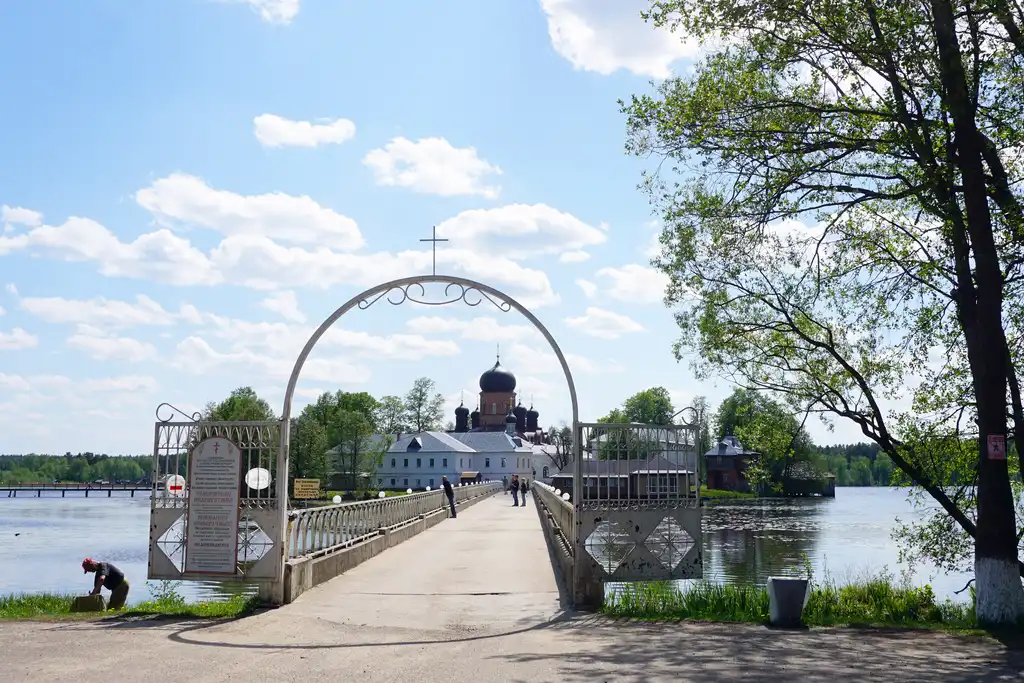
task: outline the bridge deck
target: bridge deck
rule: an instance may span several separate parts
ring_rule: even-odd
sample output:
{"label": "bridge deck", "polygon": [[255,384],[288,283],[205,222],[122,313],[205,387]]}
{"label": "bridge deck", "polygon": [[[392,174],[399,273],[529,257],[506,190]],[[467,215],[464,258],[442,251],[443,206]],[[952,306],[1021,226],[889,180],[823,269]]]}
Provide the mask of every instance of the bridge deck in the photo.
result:
{"label": "bridge deck", "polygon": [[291,605],[231,623],[118,622],[53,624],[0,622],[3,681],[52,681],[115,680],[127,683],[218,683],[222,680],[283,683],[337,680],[388,683],[545,683],[701,681],[806,681],[810,682],[915,680],[920,682],[1008,680],[1024,668],[1023,657],[990,640],[956,638],[943,634],[826,630],[781,632],[745,625],[614,623],[599,617],[560,613],[556,582],[535,508],[511,508],[511,498],[498,494],[303,595]]}

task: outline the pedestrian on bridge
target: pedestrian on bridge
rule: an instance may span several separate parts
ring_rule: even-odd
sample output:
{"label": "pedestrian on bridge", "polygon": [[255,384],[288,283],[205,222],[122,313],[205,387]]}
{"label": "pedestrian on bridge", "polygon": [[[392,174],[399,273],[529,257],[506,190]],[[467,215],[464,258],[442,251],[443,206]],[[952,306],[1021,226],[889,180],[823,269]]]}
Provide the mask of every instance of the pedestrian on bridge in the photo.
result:
{"label": "pedestrian on bridge", "polygon": [[457,518],[453,488],[446,475],[442,475],[442,485],[449,504],[452,518]]}
{"label": "pedestrian on bridge", "polygon": [[124,607],[129,590],[129,584],[121,570],[109,562],[97,562],[89,557],[82,562],[84,573],[96,572],[93,592],[89,595],[99,595],[103,586],[112,592],[107,607],[112,610],[118,610]]}
{"label": "pedestrian on bridge", "polygon": [[526,505],[526,494],[528,487],[526,479],[522,479],[520,482],[520,490],[522,501],[522,506],[525,507]]}
{"label": "pedestrian on bridge", "polygon": [[513,506],[519,506],[518,496],[519,488],[519,482],[518,475],[513,474],[510,484],[510,490],[513,498],[514,504]]}

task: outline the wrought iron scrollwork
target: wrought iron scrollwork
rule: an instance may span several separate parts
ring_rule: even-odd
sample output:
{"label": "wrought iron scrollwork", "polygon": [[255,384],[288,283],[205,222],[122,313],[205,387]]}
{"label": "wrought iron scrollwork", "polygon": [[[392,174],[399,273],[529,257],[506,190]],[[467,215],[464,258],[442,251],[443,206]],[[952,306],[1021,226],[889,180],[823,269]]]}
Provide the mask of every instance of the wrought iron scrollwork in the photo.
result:
{"label": "wrought iron scrollwork", "polygon": [[431,306],[442,306],[462,302],[469,306],[474,307],[478,306],[486,300],[501,312],[511,312],[512,306],[509,302],[493,297],[486,292],[474,287],[455,282],[448,283],[445,287],[443,293],[443,298],[435,301],[427,299],[427,291],[423,284],[418,282],[413,282],[405,285],[396,285],[373,296],[360,300],[357,305],[360,310],[365,310],[382,299],[395,306],[401,305],[408,301],[419,304]]}
{"label": "wrought iron scrollwork", "polygon": [[177,415],[193,422],[199,422],[202,418],[201,412],[194,412],[190,414],[168,403],[165,402],[158,405],[155,412],[157,421],[161,423],[168,423],[174,421]]}

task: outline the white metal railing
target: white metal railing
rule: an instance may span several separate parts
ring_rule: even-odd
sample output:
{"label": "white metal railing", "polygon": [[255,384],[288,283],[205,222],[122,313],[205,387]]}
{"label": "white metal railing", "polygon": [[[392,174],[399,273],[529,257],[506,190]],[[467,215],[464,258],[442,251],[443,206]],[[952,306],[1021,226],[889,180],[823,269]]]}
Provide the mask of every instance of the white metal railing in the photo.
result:
{"label": "white metal railing", "polygon": [[[397,528],[431,513],[447,508],[449,502],[442,489],[432,491],[290,511],[289,516],[288,544],[289,558],[323,555],[355,544],[380,534],[382,530]],[[456,504],[480,497],[494,494],[502,489],[502,482],[486,482],[478,484],[454,487]]]}
{"label": "white metal railing", "polygon": [[572,504],[556,494],[556,489],[542,482],[534,481],[531,486],[536,492],[538,497],[552,517],[565,542],[567,551],[572,555],[573,549],[574,509]]}

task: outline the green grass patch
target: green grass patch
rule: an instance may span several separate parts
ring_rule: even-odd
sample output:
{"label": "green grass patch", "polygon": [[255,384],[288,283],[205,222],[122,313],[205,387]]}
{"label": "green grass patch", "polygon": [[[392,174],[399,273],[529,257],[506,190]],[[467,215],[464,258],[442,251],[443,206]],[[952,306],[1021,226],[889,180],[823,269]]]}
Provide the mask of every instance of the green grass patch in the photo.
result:
{"label": "green grass patch", "polygon": [[[804,611],[804,622],[809,626],[857,626],[935,628],[958,630],[976,629],[976,623],[973,605],[937,600],[930,586],[919,587],[895,583],[888,576],[840,586],[830,580],[812,583],[810,596]],[[769,619],[769,601],[767,588],[750,585],[725,585],[697,582],[682,588],[671,582],[651,582],[638,584],[628,584],[619,591],[607,597],[603,611],[610,616],[654,620],[691,620],[767,624]]]}
{"label": "green grass patch", "polygon": [[705,499],[721,500],[738,499],[752,499],[757,497],[755,493],[715,489],[710,489],[705,486],[701,486],[700,492],[700,496]]}
{"label": "green grass patch", "polygon": [[150,591],[156,596],[153,600],[129,606],[117,611],[70,613],[71,604],[76,596],[67,594],[20,594],[0,597],[0,619],[74,618],[79,619],[98,618],[116,616],[147,617],[169,617],[211,619],[237,618],[249,615],[260,605],[256,596],[235,596],[225,601],[201,602],[189,602],[177,593],[175,584],[161,583]]}

